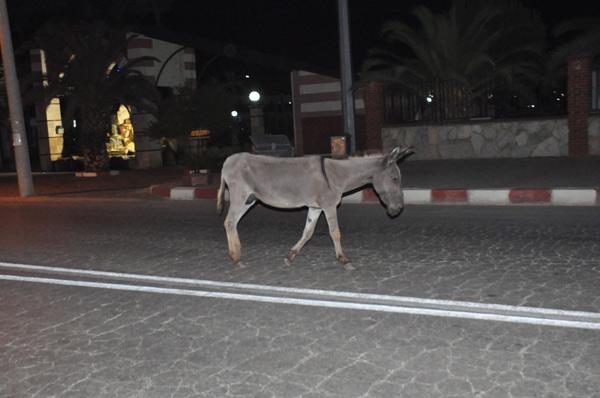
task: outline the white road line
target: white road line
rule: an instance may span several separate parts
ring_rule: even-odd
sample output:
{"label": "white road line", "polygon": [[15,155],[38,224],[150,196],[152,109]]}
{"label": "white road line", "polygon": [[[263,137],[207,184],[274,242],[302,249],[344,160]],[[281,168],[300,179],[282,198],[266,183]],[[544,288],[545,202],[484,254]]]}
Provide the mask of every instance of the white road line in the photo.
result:
{"label": "white road line", "polygon": [[228,282],[172,277],[80,269],[0,262],[0,268],[51,273],[68,274],[83,276],[101,277],[117,279],[183,284],[193,286],[279,293],[294,295],[316,296],[337,299],[347,299],[359,301],[383,301],[387,304],[436,307],[464,311],[482,311],[504,313],[521,313],[530,316],[543,316],[588,318],[600,322],[600,313],[596,313],[566,310],[483,303],[398,296],[351,292],[299,288]]}
{"label": "white road line", "polygon": [[247,294],[242,294],[159,287],[82,281],[9,275],[0,274],[0,280],[37,283],[69,286],[97,288],[115,290],[166,294],[207,298],[214,298],[267,303],[299,305],[326,308],[361,310],[380,312],[409,314],[493,321],[549,326],[585,329],[600,330],[600,323],[554,319],[493,314],[409,307],[375,304],[368,304],[349,302],[342,302],[323,300],[302,299],[281,297],[275,297]]}
{"label": "white road line", "polygon": [[[600,329],[600,313],[539,308],[445,300],[333,291],[282,287],[158,276],[55,267],[51,267],[0,262],[0,268],[28,271],[65,274],[153,282],[184,284],[188,286],[244,290],[253,294],[246,294],[157,287],[44,278],[9,275],[0,275],[0,279],[6,280],[57,284],[64,285],[187,295],[288,304],[306,305],[336,308],[359,309],[377,311],[488,320],[593,329]],[[301,298],[295,297],[267,296],[274,293],[301,296]]]}

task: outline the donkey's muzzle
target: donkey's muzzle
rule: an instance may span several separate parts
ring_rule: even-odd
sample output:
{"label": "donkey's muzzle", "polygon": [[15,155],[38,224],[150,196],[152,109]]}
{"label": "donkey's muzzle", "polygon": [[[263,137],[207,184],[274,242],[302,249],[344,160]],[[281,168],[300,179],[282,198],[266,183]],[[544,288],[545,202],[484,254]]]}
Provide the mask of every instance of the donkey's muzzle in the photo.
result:
{"label": "donkey's muzzle", "polygon": [[392,217],[396,217],[400,215],[404,209],[405,208],[401,206],[399,207],[388,207],[387,210],[389,216]]}

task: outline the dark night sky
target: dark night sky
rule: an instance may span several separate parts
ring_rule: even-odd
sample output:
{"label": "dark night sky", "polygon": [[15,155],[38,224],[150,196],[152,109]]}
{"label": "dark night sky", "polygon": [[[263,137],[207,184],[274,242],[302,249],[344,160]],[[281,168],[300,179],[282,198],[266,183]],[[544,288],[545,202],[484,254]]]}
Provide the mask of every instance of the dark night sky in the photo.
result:
{"label": "dark night sky", "polygon": [[[224,43],[229,43],[267,53],[320,66],[333,71],[337,70],[338,60],[337,2],[333,0],[230,0],[208,1],[170,0],[170,5],[161,16],[161,22],[165,29],[211,39]],[[9,11],[16,44],[27,38],[34,30],[48,20],[106,19],[116,24],[130,24],[136,26],[152,26],[155,22],[149,7],[144,11],[135,5],[144,0],[8,0]],[[355,65],[359,65],[369,48],[377,43],[380,25],[387,20],[409,18],[413,6],[423,4],[441,12],[449,6],[449,0],[349,0],[350,10],[353,58]],[[589,0],[572,0],[568,2],[552,2],[541,0],[521,0],[527,5],[539,11],[547,24],[551,26],[561,20],[579,16],[600,15],[600,10]],[[121,18],[115,18],[111,4],[126,5]]]}

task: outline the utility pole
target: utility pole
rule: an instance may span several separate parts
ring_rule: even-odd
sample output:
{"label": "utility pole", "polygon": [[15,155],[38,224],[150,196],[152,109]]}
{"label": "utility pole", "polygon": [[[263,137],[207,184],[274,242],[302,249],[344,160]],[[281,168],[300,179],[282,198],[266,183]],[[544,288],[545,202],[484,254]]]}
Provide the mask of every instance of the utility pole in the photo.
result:
{"label": "utility pole", "polygon": [[356,153],[356,137],[355,128],[354,105],[353,94],[351,90],[352,82],[352,68],[351,61],[350,38],[349,20],[348,11],[348,0],[338,0],[339,37],[340,59],[341,91],[344,132],[350,139],[350,153]]}
{"label": "utility pole", "polygon": [[7,10],[6,1],[0,0],[0,41],[4,71],[5,82],[6,86],[9,105],[10,117],[12,132],[12,136],[18,180],[19,190],[21,196],[29,196],[34,194],[27,138],[24,124],[23,111],[20,90],[16,70],[15,62]]}

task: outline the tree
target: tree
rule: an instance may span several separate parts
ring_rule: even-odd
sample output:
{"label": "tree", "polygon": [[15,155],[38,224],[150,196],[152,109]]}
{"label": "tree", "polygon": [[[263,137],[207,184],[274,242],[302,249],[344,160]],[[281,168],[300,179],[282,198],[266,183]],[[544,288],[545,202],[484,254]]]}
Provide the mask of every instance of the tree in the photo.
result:
{"label": "tree", "polygon": [[163,142],[166,150],[170,149],[175,157],[187,151],[187,164],[192,169],[211,169],[215,171],[218,169],[217,164],[222,161],[223,152],[216,149],[207,151],[194,148],[188,151],[179,149],[173,142],[187,141],[192,130],[206,129],[210,131],[209,144],[221,144],[225,142],[230,142],[232,131],[232,121],[231,112],[234,108],[236,95],[231,91],[232,85],[213,81],[204,84],[195,90],[186,88],[178,90],[176,94],[166,98],[159,103],[155,121],[151,123],[147,131],[148,135]]}
{"label": "tree", "polygon": [[144,57],[128,59],[126,53],[128,39],[125,31],[111,29],[101,22],[89,23],[82,22],[76,25],[58,24],[48,24],[40,30],[26,47],[43,49],[47,67],[47,72],[40,85],[39,76],[29,76],[25,97],[28,101],[40,101],[47,105],[52,98],[58,97],[67,102],[65,120],[71,120],[76,113],[81,121],[81,142],[85,170],[104,170],[108,168],[108,157],[106,149],[106,140],[110,127],[111,116],[120,104],[132,106],[139,111],[155,112],[158,96],[153,84],[134,68],[141,63],[154,58]]}
{"label": "tree", "polygon": [[157,138],[175,138],[188,136],[193,129],[209,129],[214,137],[223,134],[230,128],[231,118],[230,113],[234,106],[234,96],[227,89],[227,85],[219,83],[207,83],[195,90],[185,89],[161,101],[156,112],[156,120],[149,126],[148,135]]}
{"label": "tree", "polygon": [[526,93],[539,77],[545,45],[545,28],[539,16],[515,1],[504,2],[456,0],[447,12],[437,14],[423,6],[416,7],[413,12],[417,27],[402,21],[391,21],[384,24],[382,30],[384,45],[371,50],[362,67],[361,82],[380,80],[396,83],[417,94],[428,94],[422,92],[431,82],[452,80],[464,87],[474,96],[478,96],[493,88],[507,88]]}
{"label": "tree", "polygon": [[551,63],[551,69],[554,75],[564,76],[564,66],[570,56],[586,55],[593,58],[600,56],[600,18],[596,17],[590,17],[586,18],[577,18],[561,23],[554,29],[553,34],[560,43],[552,54]]}

